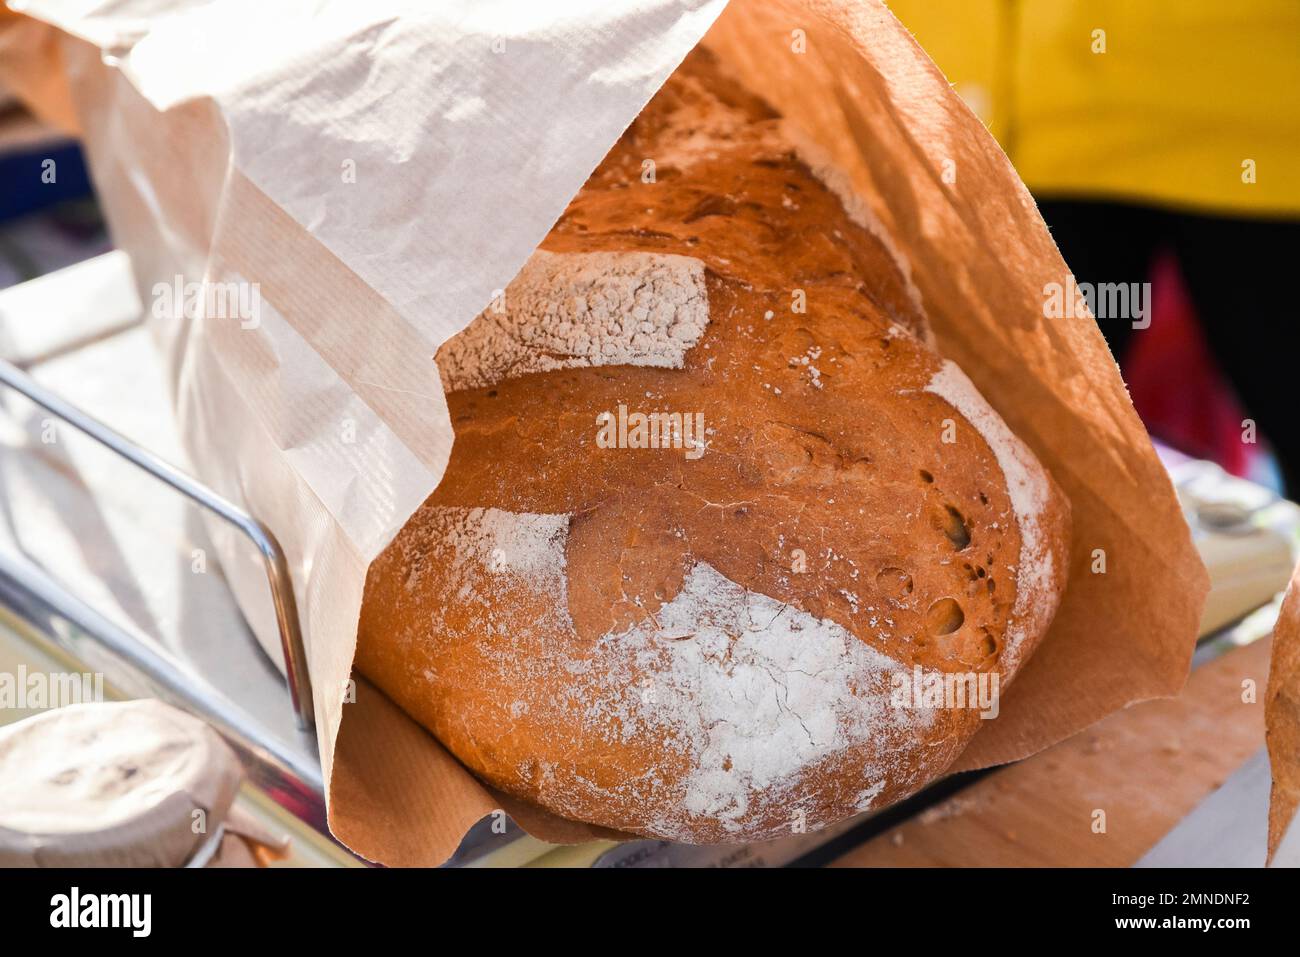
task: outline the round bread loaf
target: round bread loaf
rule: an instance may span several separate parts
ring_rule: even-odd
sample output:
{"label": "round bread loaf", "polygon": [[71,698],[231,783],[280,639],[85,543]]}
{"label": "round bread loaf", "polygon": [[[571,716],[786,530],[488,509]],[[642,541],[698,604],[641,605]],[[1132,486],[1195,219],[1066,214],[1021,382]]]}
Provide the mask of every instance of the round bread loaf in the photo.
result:
{"label": "round bread loaf", "polygon": [[771,108],[730,81],[698,50],[684,63],[611,151],[505,294],[437,354],[456,437],[445,479],[370,569],[360,624],[357,666],[483,780],[567,817],[658,838],[695,843],[764,839],[824,825],[904,798],[946,770],[976,731],[990,701],[921,698],[922,688],[976,688],[979,675],[997,675],[1003,689],[1047,631],[1065,584],[1068,505],[1048,475],[955,365],[936,353],[914,288],[864,207]]}

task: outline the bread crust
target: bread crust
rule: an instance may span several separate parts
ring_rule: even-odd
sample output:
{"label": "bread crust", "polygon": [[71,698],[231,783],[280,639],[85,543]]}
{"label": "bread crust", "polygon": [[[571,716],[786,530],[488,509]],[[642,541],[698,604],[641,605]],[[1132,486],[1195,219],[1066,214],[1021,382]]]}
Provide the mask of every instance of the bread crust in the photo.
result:
{"label": "bread crust", "polygon": [[[955,367],[935,351],[911,282],[867,217],[795,142],[784,121],[697,51],[679,69],[596,170],[504,298],[438,353],[456,438],[444,481],[369,570],[356,665],[482,779],[564,816],[643,835],[694,843],[767,839],[906,798],[949,766],[981,725],[977,708],[903,708],[890,700],[900,682],[919,675],[997,673],[1004,689],[1044,635],[1066,584],[1069,506],[1052,479]],[[619,409],[703,415],[705,449],[601,448],[599,422]]]}

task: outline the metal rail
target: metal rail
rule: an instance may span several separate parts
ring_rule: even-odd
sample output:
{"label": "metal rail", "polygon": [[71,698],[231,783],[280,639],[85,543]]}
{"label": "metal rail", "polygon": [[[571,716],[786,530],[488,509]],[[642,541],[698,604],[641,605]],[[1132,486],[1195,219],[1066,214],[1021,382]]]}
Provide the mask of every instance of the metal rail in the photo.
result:
{"label": "metal rail", "polygon": [[286,681],[298,729],[309,732],[314,726],[313,698],[305,650],[288,563],[275,536],[264,524],[180,469],[131,441],[75,406],[40,385],[11,363],[0,359],[0,382],[16,390],[33,402],[179,492],[239,530],[255,545],[263,559],[276,616],[285,663]]}

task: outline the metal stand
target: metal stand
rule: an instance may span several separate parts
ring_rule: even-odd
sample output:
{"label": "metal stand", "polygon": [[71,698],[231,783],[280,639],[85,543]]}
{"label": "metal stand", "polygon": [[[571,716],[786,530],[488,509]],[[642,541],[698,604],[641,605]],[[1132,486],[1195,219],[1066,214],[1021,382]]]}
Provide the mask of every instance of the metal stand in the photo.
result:
{"label": "metal stand", "polygon": [[45,389],[12,364],[0,358],[0,380],[46,410],[186,496],[192,501],[223,519],[240,531],[256,546],[263,558],[276,615],[284,658],[288,690],[298,729],[309,732],[314,726],[313,698],[304,644],[288,565],[277,539],[265,525],[186,473],[127,439],[86,413]]}

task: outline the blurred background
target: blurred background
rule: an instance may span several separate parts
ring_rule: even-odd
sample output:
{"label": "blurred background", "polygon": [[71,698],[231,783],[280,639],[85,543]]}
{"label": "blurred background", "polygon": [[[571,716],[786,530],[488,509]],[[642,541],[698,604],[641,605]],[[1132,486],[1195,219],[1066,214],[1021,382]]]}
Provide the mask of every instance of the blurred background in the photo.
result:
{"label": "blurred background", "polygon": [[[108,251],[111,246],[95,200],[84,160],[77,144],[71,104],[63,103],[55,83],[42,81],[51,57],[52,32],[12,11],[0,0],[0,289]],[[39,116],[28,108],[39,103]]]}
{"label": "blurred background", "polygon": [[[1134,329],[1134,316],[1097,318],[1128,383],[1135,406],[1153,435],[1198,458],[1212,459],[1229,471],[1279,489],[1284,478],[1293,498],[1300,479],[1300,428],[1291,410],[1294,366],[1289,342],[1298,307],[1289,287],[1300,231],[1300,4],[1293,0],[887,0],[889,4],[1000,143],[1035,197],[1059,247],[1079,283],[1150,283],[1149,327]],[[1241,424],[1248,418],[1259,426],[1253,433]]]}

